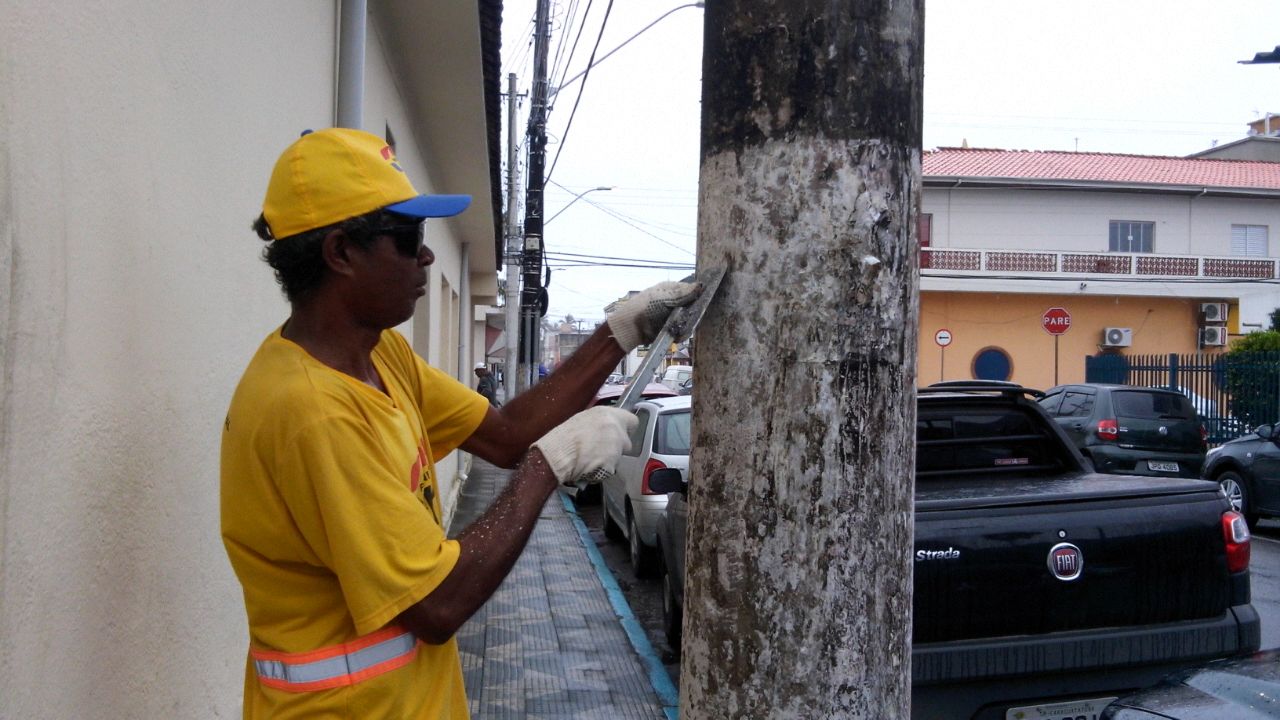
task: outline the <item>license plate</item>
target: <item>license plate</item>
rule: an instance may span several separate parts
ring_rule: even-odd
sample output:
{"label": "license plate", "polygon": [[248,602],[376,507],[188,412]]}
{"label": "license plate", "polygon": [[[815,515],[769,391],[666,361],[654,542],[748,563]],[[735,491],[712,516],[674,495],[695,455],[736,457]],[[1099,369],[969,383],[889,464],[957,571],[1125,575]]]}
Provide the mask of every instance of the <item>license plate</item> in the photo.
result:
{"label": "license plate", "polygon": [[1177,462],[1159,461],[1151,460],[1147,461],[1150,470],[1160,472],[1179,472],[1179,466]]}
{"label": "license plate", "polygon": [[1015,707],[1008,710],[1005,716],[1006,720],[1096,720],[1106,706],[1116,699],[1115,697],[1105,697],[1032,706]]}

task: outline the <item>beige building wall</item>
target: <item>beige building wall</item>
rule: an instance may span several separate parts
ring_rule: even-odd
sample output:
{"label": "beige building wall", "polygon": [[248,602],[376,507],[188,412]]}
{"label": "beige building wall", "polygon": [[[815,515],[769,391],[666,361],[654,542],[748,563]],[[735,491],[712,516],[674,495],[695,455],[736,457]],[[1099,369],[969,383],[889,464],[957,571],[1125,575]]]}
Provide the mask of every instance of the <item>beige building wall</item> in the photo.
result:
{"label": "beige building wall", "polygon": [[[1085,381],[1085,357],[1103,352],[1139,355],[1198,353],[1199,299],[1169,297],[1049,295],[1007,293],[921,292],[918,375],[921,386],[944,380],[974,380],[974,360],[981,351],[991,348],[1003,350],[1011,359],[1011,380],[1028,387],[1046,389],[1056,384]],[[1043,329],[1042,320],[1045,311],[1053,307],[1065,308],[1071,315],[1071,328],[1057,340]],[[1108,349],[1101,347],[1103,329],[1107,327],[1126,327],[1132,329],[1132,347]],[[940,329],[950,330],[952,343],[943,350],[934,340]]]}
{"label": "beige building wall", "polygon": [[[220,543],[218,509],[218,443],[225,409],[242,369],[263,337],[281,323],[289,312],[250,229],[275,157],[302,129],[333,124],[337,3],[314,0],[214,3],[0,3],[0,482],[0,716],[16,718],[238,718],[247,638],[240,592]],[[366,129],[379,134],[389,120],[411,178],[424,190],[475,192],[451,188],[410,126],[422,120],[397,100],[412,78],[392,70],[375,31],[369,44]],[[458,227],[440,221],[430,231],[437,260],[431,288],[459,287]],[[439,328],[458,325],[435,306],[405,330],[433,362],[444,357]],[[475,17],[474,3],[458,3],[449,11]],[[472,133],[483,133],[483,118],[470,110]],[[471,246],[493,242],[482,233]]]}
{"label": "beige building wall", "polygon": [[967,248],[1107,252],[1110,220],[1154,221],[1154,253],[1159,254],[1229,256],[1231,224],[1265,225],[1270,228],[1269,256],[1280,256],[1280,200],[1227,198],[1126,192],[1100,192],[963,188],[952,189],[928,187],[923,196],[922,213],[932,214],[932,246],[942,248]]}

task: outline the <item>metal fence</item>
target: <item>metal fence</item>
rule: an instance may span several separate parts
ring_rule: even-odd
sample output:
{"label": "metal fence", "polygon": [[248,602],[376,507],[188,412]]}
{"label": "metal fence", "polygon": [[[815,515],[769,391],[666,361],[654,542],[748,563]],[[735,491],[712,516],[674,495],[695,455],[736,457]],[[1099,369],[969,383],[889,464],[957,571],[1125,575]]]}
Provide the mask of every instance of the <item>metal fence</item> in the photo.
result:
{"label": "metal fence", "polygon": [[1269,351],[1252,353],[1169,355],[1105,355],[1086,358],[1086,382],[1111,383],[1174,389],[1187,395],[1204,422],[1211,444],[1218,444],[1243,434],[1256,425],[1280,421],[1280,352]]}

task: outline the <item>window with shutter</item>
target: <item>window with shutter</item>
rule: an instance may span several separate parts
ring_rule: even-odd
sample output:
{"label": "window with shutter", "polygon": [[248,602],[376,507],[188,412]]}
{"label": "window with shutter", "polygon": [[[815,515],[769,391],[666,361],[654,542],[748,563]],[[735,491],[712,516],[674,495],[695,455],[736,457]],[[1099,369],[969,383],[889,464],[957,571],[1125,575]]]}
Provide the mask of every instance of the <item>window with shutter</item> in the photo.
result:
{"label": "window with shutter", "polygon": [[1268,242],[1267,235],[1268,227],[1261,225],[1244,225],[1232,224],[1231,229],[1231,254],[1239,256],[1257,256],[1264,257],[1268,256]]}

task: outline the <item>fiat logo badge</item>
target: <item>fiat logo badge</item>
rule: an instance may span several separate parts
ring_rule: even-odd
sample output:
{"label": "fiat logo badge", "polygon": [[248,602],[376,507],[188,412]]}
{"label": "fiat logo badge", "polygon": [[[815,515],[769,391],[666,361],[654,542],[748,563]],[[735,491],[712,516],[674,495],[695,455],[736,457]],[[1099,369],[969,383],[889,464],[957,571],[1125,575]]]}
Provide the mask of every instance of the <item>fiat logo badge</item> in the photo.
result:
{"label": "fiat logo badge", "polygon": [[1083,567],[1083,556],[1081,550],[1076,546],[1070,543],[1059,543],[1051,548],[1048,555],[1047,562],[1049,569],[1056,578],[1063,581],[1072,581],[1080,577]]}

